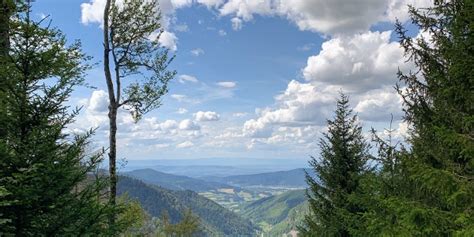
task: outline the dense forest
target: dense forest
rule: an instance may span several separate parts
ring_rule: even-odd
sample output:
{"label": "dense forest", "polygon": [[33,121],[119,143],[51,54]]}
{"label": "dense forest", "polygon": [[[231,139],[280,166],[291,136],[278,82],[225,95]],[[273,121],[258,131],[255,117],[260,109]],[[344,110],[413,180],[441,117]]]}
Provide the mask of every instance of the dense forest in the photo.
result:
{"label": "dense forest", "polygon": [[[168,68],[175,56],[158,42],[163,30],[157,1],[124,0],[119,4],[112,0],[105,0],[102,30],[103,72],[107,89],[108,147],[98,148],[91,143],[96,130],[76,133],[67,128],[75,122],[82,109],[69,106],[72,93],[79,87],[91,88],[84,78],[94,64],[82,50],[80,41],[70,42],[64,34],[45,19],[34,20],[31,1],[0,0],[0,236],[287,236],[474,236],[474,0],[437,0],[428,8],[409,8],[411,26],[427,36],[411,37],[406,25],[397,21],[395,32],[407,59],[417,70],[397,72],[399,83],[392,86],[403,101],[404,122],[409,126],[409,136],[403,141],[395,140],[391,129],[366,133],[358,114],[351,108],[350,97],[341,90],[332,118],[328,118],[325,132],[314,143],[319,146],[317,155],[310,157],[310,168],[246,175],[187,177],[146,169],[117,173],[117,133],[121,128],[116,118],[120,110],[128,111],[136,124],[151,110],[159,108],[176,71]],[[226,196],[233,209],[202,194]],[[136,82],[124,83],[132,77],[140,77]],[[108,170],[100,169],[103,162],[108,162]]]}

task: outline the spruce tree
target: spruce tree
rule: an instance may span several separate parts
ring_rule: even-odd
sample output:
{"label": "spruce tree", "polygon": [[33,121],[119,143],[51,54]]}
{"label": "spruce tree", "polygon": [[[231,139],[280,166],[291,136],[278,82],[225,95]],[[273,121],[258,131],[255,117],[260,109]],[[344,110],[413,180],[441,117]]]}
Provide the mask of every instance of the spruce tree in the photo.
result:
{"label": "spruce tree", "polygon": [[107,186],[103,179],[92,176],[102,158],[101,152],[89,152],[89,132],[77,135],[69,134],[66,129],[74,120],[78,110],[69,108],[66,104],[74,88],[83,83],[83,76],[88,67],[85,63],[88,58],[82,53],[78,42],[68,45],[63,34],[59,30],[41,26],[42,22],[35,22],[30,19],[30,5],[22,11],[16,12],[9,22],[9,44],[7,56],[3,57],[0,67],[0,77],[2,81],[0,107],[1,113],[0,156],[0,188],[0,235],[33,236],[49,236],[112,235],[115,227],[106,225],[107,216],[117,210],[103,202],[103,196]]}
{"label": "spruce tree", "polygon": [[369,146],[363,138],[362,129],[357,120],[357,116],[353,115],[352,111],[349,107],[349,102],[348,97],[341,93],[341,97],[337,102],[337,108],[335,112],[335,119],[327,121],[328,125],[328,131],[324,135],[319,144],[321,151],[319,160],[313,156],[310,162],[316,176],[306,175],[307,181],[310,187],[307,193],[309,199],[310,209],[310,214],[305,217],[305,225],[300,229],[302,236],[350,236],[351,229],[357,227],[357,214],[362,211],[362,207],[353,202],[351,196],[358,192],[359,180],[367,171],[366,164],[369,157],[368,150]]}
{"label": "spruce tree", "polygon": [[[381,160],[394,160],[392,169],[385,164],[381,171],[370,183],[374,184],[371,191],[366,192],[370,211],[365,212],[366,234],[373,235],[426,236],[474,236],[474,77],[474,1],[468,0],[434,1],[433,7],[421,9],[410,8],[412,23],[425,33],[425,37],[412,38],[408,36],[403,25],[398,22],[396,29],[402,46],[407,56],[417,67],[416,71],[407,73],[399,72],[400,84],[397,88],[404,101],[405,120],[411,127],[407,150],[393,151],[392,147],[383,145],[379,156]],[[379,139],[378,144],[384,144]]]}
{"label": "spruce tree", "polygon": [[410,9],[412,21],[421,31],[429,33],[429,38],[414,39],[407,36],[406,31],[400,23],[396,26],[405,52],[417,67],[416,73],[399,74],[400,79],[407,88],[398,88],[403,98],[406,115],[405,119],[412,127],[410,142],[412,152],[406,161],[409,180],[416,187],[407,198],[408,213],[400,213],[399,218],[420,235],[474,235],[474,66],[474,2],[469,0],[457,0],[449,1],[442,0],[434,2],[434,6],[426,9]]}

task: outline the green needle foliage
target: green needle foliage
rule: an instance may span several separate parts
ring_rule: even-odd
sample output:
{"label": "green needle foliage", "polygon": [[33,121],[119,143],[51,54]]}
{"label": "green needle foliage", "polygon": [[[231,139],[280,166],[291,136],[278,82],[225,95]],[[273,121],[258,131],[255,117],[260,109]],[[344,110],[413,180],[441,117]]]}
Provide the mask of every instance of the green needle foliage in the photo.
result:
{"label": "green needle foliage", "polygon": [[404,100],[405,119],[411,126],[410,137],[407,141],[410,149],[398,149],[389,142],[376,137],[376,141],[380,147],[378,158],[383,166],[378,174],[364,181],[365,196],[361,196],[369,210],[364,213],[365,230],[358,235],[381,236],[474,236],[474,72],[474,0],[460,0],[444,1],[434,1],[434,6],[426,9],[410,9],[412,21],[421,31],[426,33],[427,37],[413,38],[406,35],[406,29],[399,23],[395,26],[401,43],[409,59],[418,67],[415,72],[406,73],[398,72],[402,84],[396,87]]}
{"label": "green needle foliage", "polygon": [[358,213],[364,210],[363,207],[352,201],[351,196],[358,192],[360,179],[367,171],[366,164],[369,158],[368,150],[369,146],[364,139],[362,133],[362,128],[357,121],[357,116],[352,115],[352,111],[349,107],[349,101],[347,96],[342,93],[340,98],[337,102],[337,107],[334,120],[328,120],[328,132],[324,134],[324,138],[320,140],[321,156],[319,159],[313,157],[310,163],[314,170],[316,177],[315,179],[307,173],[307,181],[310,187],[308,193],[310,208],[310,214],[305,217],[305,226],[300,229],[302,236],[349,236],[350,230],[358,225],[357,217]]}
{"label": "green needle foliage", "polygon": [[86,235],[93,236],[114,234],[115,227],[107,226],[107,216],[116,211],[115,207],[104,204],[103,197],[107,184],[100,178],[92,176],[102,158],[102,152],[88,152],[90,132],[80,135],[68,134],[66,128],[73,122],[78,110],[71,110],[66,104],[74,88],[82,84],[85,70],[89,68],[85,63],[89,59],[81,51],[79,42],[67,46],[64,35],[58,30],[29,19],[30,11],[28,6],[25,11],[16,12],[9,22],[9,42],[8,53],[3,57],[0,67],[1,89],[0,118],[0,153],[1,157],[0,168],[0,218],[0,236],[71,236]]}

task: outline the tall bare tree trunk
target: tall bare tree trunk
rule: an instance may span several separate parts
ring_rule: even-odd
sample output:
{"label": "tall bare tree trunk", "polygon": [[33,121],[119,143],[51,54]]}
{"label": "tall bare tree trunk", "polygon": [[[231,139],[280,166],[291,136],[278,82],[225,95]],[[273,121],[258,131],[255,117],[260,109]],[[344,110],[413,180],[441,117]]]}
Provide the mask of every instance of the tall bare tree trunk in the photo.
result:
{"label": "tall bare tree trunk", "polygon": [[[104,72],[108,91],[109,99],[109,111],[108,115],[109,119],[109,155],[109,167],[110,189],[110,193],[109,200],[110,204],[115,205],[116,203],[116,187],[117,183],[116,168],[116,141],[117,123],[116,121],[117,117],[118,103],[115,98],[113,81],[110,70],[110,53],[109,30],[109,17],[111,5],[111,0],[107,0],[106,5],[104,11],[104,24],[103,29],[104,45]],[[112,225],[115,221],[115,216],[111,216],[110,219]]]}

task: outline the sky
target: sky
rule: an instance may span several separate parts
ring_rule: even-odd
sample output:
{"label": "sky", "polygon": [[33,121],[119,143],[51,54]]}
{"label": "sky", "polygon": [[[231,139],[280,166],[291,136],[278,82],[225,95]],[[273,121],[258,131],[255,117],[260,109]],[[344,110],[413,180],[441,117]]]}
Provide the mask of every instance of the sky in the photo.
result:
{"label": "sky", "polygon": [[[118,150],[119,158],[134,160],[214,158],[281,159],[307,159],[318,154],[318,141],[326,128],[326,119],[332,118],[339,92],[345,92],[350,98],[351,105],[367,132],[372,127],[381,132],[390,126],[391,115],[394,116],[393,126],[395,136],[402,140],[407,135],[408,125],[402,121],[402,102],[394,88],[397,81],[396,70],[408,71],[414,67],[404,56],[394,32],[394,23],[397,18],[410,28],[407,6],[423,7],[429,4],[427,0],[165,0],[159,0],[164,32],[158,42],[176,56],[169,68],[177,71],[177,76],[169,85],[169,93],[162,98],[163,105],[135,123],[125,110],[119,113]],[[97,127],[93,140],[95,147],[107,147],[107,94],[101,65],[102,49],[101,20],[105,0],[37,0],[33,7],[33,15],[39,19],[46,16],[52,20],[52,25],[62,30],[70,41],[81,40],[84,52],[97,64],[87,73],[86,82],[95,88],[81,87],[76,90],[69,102],[71,106],[82,106],[81,112],[69,129],[73,132],[81,132]],[[420,34],[411,28],[410,34],[418,38]]]}

